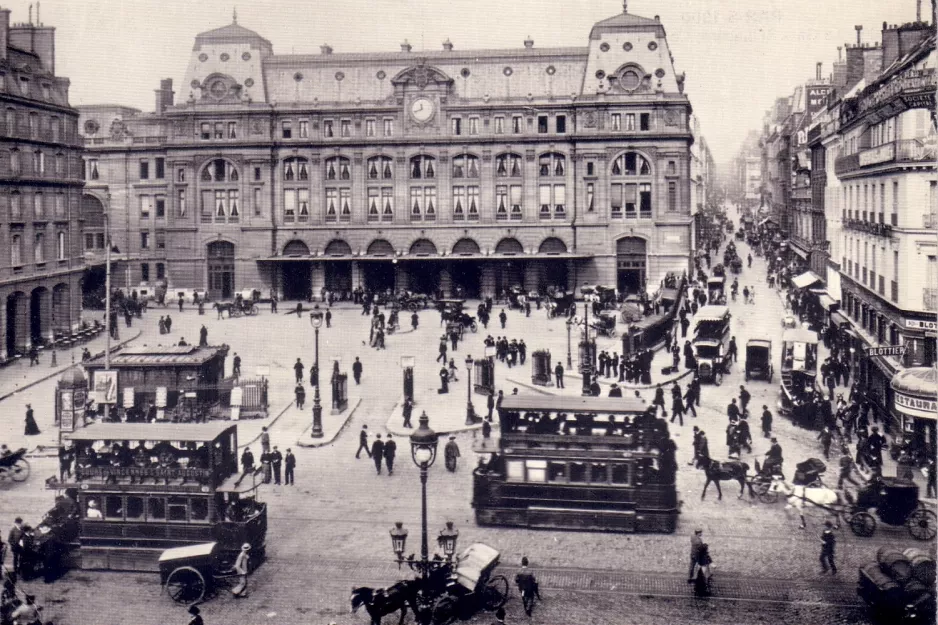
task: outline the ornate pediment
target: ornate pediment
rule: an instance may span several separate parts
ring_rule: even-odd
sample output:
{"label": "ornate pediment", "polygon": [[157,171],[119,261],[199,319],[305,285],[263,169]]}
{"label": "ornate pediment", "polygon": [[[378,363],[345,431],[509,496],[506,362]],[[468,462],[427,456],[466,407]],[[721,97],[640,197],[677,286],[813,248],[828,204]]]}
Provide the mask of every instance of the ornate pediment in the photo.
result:
{"label": "ornate pediment", "polygon": [[217,103],[236,103],[241,101],[242,91],[242,85],[230,76],[217,73],[213,73],[198,85],[193,84],[192,87],[199,87],[201,90],[201,100],[204,102]]}
{"label": "ornate pediment", "polygon": [[442,85],[447,87],[453,84],[453,79],[440,70],[431,66],[427,65],[424,59],[419,64],[404,70],[397,74],[391,81],[394,86],[407,86],[412,85],[422,90],[428,86],[435,86]]}

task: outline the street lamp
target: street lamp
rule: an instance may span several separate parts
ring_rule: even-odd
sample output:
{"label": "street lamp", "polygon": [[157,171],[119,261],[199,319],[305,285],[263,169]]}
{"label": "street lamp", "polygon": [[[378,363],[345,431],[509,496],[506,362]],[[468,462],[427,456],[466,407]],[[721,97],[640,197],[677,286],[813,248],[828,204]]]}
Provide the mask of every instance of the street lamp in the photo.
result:
{"label": "street lamp", "polygon": [[589,301],[584,301],[583,336],[583,349],[580,351],[583,358],[581,362],[582,383],[581,396],[592,396],[591,392],[592,358],[592,352],[589,340]]}
{"label": "street lamp", "polygon": [[571,333],[574,323],[572,317],[568,317],[566,322],[567,336],[567,357],[566,361],[568,369],[572,369],[571,337]]}
{"label": "street lamp", "polygon": [[313,406],[312,410],[313,414],[313,423],[311,433],[311,438],[323,438],[323,432],[321,419],[322,411],[320,400],[320,393],[318,381],[319,349],[319,330],[323,323],[324,315],[319,309],[310,312],[310,322],[315,331],[315,361],[313,366],[316,371],[316,381]]}
{"label": "street lamp", "polygon": [[438,436],[428,425],[429,419],[424,411],[419,418],[419,426],[410,438],[412,459],[420,471],[421,489],[421,554],[418,561],[412,553],[405,558],[404,554],[408,532],[398,520],[389,532],[396,561],[400,565],[406,562],[410,568],[419,574],[424,592],[417,592],[415,616],[421,625],[429,625],[432,621],[432,593],[426,592],[426,585],[431,573],[445,567],[449,566],[455,553],[458,534],[450,520],[437,538],[438,545],[443,551],[445,558],[440,558],[437,554],[432,561],[429,555],[427,520],[427,491],[426,487],[429,468],[433,465],[437,454]]}
{"label": "street lamp", "polygon": [[400,359],[400,365],[403,370],[403,389],[405,400],[409,400],[412,404],[414,401],[414,377],[415,356],[402,356]]}
{"label": "street lamp", "polygon": [[465,425],[473,425],[476,419],[471,398],[472,387],[471,380],[472,369],[474,362],[470,354],[466,359],[465,362],[467,373],[467,411]]}

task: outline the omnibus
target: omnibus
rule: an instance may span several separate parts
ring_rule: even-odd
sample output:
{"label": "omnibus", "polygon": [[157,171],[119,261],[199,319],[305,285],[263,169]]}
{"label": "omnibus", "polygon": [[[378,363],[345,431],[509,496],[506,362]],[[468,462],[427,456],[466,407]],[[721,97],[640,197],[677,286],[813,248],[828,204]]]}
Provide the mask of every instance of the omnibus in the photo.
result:
{"label": "omnibus", "polygon": [[474,470],[473,499],[476,521],[480,525],[501,525],[525,527],[630,532],[674,532],[679,511],[675,483],[676,468],[675,446],[669,435],[666,421],[656,418],[645,403],[635,398],[568,397],[546,396],[509,396],[504,399],[500,409],[500,430],[494,453]]}
{"label": "omnibus", "polygon": [[63,492],[74,501],[78,523],[77,535],[70,537],[69,548],[77,548],[77,565],[84,569],[158,571],[158,557],[164,549],[208,542],[217,542],[223,556],[235,557],[245,542],[252,546],[251,557],[258,563],[263,559],[267,526],[267,505],[257,500],[255,474],[238,472],[237,426],[229,423],[210,422],[198,424],[116,423],[94,424],[73,432],[62,434],[62,445],[72,446],[76,466],[72,475],[46,481],[49,488]]}

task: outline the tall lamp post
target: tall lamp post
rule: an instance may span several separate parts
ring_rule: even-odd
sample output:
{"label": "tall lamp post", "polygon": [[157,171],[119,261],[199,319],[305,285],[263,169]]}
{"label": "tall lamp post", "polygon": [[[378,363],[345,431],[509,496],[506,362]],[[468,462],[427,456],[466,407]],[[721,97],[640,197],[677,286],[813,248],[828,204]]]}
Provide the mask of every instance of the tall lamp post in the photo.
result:
{"label": "tall lamp post", "polygon": [[395,527],[390,530],[392,545],[399,566],[406,562],[411,569],[419,574],[421,583],[426,591],[417,593],[415,616],[419,625],[431,625],[433,614],[433,595],[427,592],[425,586],[432,572],[451,565],[455,552],[458,535],[451,522],[446,522],[446,528],[440,532],[437,541],[444,554],[444,558],[435,557],[431,561],[429,553],[427,510],[427,486],[428,470],[433,464],[437,454],[438,435],[428,425],[429,419],[424,411],[419,418],[419,426],[410,438],[412,459],[420,471],[421,489],[421,553],[418,561],[412,553],[405,558],[404,554],[408,532],[403,526],[402,522],[395,522]]}
{"label": "tall lamp post", "polygon": [[574,325],[572,317],[568,317],[566,322],[567,336],[567,359],[566,357],[567,370],[572,368],[571,337],[571,333],[573,324]]}
{"label": "tall lamp post", "polygon": [[589,326],[590,314],[589,309],[590,301],[584,301],[583,338],[583,347],[582,351],[583,360],[581,363],[582,383],[581,396],[588,396],[592,395],[590,387],[591,385],[592,365],[592,352],[589,340]]}
{"label": "tall lamp post", "polygon": [[472,425],[475,423],[476,419],[471,397],[472,389],[471,378],[474,361],[470,355],[468,355],[465,361],[467,373],[467,411],[465,425]]}
{"label": "tall lamp post", "polygon": [[[322,420],[321,422],[322,410],[320,399],[320,393],[318,376],[317,374],[314,396],[313,409],[313,423],[311,433],[311,438],[323,438]],[[324,317],[323,311],[315,310],[310,313],[310,322],[315,331],[315,361],[313,366],[316,368],[318,375],[319,357],[319,330],[323,323]]]}

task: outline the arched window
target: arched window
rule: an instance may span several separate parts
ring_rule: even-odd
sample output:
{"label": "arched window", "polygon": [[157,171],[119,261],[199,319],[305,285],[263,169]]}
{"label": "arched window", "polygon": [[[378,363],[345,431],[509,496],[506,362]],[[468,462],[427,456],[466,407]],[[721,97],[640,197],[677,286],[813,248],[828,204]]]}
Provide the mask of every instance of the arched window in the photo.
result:
{"label": "arched window", "polygon": [[453,178],[479,178],[480,172],[479,159],[475,156],[467,154],[462,154],[453,157]]}
{"label": "arched window", "polygon": [[283,171],[283,179],[288,182],[297,181],[309,181],[309,170],[308,159],[301,157],[292,157],[284,160]]}
{"label": "arched window", "polygon": [[199,178],[201,183],[200,208],[202,222],[238,222],[240,218],[240,200],[239,185],[240,175],[236,165],[225,159],[219,158],[211,160],[203,166]]}
{"label": "arched window", "polygon": [[434,157],[426,155],[418,155],[410,158],[410,179],[435,179],[436,165],[436,161]]}
{"label": "arched window", "polygon": [[520,155],[512,153],[504,153],[496,156],[495,163],[495,175],[500,178],[511,177],[518,178],[522,177],[522,159]]}
{"label": "arched window", "polygon": [[325,180],[330,181],[351,181],[351,167],[349,158],[337,156],[325,159]]}
{"label": "arched window", "polygon": [[540,177],[564,177],[566,172],[566,160],[563,154],[550,152],[543,154],[539,157],[539,162],[538,173]]}
{"label": "arched window", "polygon": [[388,156],[376,156],[368,159],[367,164],[367,176],[368,180],[391,180],[393,177],[392,158]]}
{"label": "arched window", "polygon": [[634,218],[648,219],[652,218],[652,182],[651,169],[648,159],[635,152],[625,152],[614,159],[611,166],[610,213],[611,218],[636,219]]}

